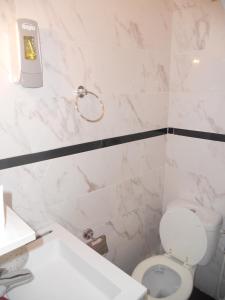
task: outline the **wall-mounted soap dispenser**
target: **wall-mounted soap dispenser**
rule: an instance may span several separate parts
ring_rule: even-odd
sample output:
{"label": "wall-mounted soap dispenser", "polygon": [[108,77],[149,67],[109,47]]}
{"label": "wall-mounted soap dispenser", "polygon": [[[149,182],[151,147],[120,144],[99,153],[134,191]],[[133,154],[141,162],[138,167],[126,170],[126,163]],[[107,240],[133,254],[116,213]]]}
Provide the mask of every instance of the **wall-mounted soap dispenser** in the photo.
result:
{"label": "wall-mounted soap dispenser", "polygon": [[43,87],[43,75],[41,53],[40,41],[38,25],[36,21],[27,19],[18,19],[16,22],[16,27],[14,33],[11,38],[12,40],[11,44],[12,60],[12,80],[22,85],[23,87],[32,88]]}

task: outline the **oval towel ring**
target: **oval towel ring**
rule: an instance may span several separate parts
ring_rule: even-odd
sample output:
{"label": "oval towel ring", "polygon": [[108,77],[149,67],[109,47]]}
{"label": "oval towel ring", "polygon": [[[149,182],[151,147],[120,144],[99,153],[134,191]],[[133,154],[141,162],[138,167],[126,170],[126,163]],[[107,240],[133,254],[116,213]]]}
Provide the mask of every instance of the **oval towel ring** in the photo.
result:
{"label": "oval towel ring", "polygon": [[[80,116],[80,117],[89,122],[97,122],[101,120],[103,118],[104,114],[105,111],[103,102],[99,99],[98,95],[93,92],[89,91],[83,86],[80,86],[77,88],[76,95],[75,107],[78,112]],[[102,108],[102,110],[101,114],[98,118],[94,119],[87,118],[87,117],[82,114],[79,108],[79,100],[83,98],[89,94],[95,96],[97,99]]]}

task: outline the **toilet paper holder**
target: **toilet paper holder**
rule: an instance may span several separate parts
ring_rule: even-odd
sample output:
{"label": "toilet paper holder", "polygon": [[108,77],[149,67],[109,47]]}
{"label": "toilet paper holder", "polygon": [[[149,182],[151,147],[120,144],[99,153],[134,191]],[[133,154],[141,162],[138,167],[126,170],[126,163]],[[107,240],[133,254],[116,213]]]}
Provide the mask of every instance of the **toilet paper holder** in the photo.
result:
{"label": "toilet paper holder", "polygon": [[94,250],[100,254],[103,255],[107,253],[108,253],[108,247],[106,237],[106,235],[102,235],[96,238],[94,238],[94,232],[91,228],[87,228],[89,229],[84,230],[83,234],[83,238],[86,240],[89,240],[86,244]]}

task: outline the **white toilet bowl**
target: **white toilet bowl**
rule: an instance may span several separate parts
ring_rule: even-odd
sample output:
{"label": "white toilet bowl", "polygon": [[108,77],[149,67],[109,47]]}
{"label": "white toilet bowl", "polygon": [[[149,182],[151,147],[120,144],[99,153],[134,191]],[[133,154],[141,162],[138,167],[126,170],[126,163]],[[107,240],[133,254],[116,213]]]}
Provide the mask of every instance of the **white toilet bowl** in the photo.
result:
{"label": "white toilet bowl", "polygon": [[148,300],[160,299],[171,300],[187,300],[190,296],[191,292],[193,288],[193,272],[179,263],[169,258],[165,255],[161,255],[152,257],[141,262],[135,269],[133,273],[133,278],[140,282],[148,288],[148,294],[145,299]]}
{"label": "white toilet bowl", "polygon": [[173,207],[168,209],[161,219],[159,231],[162,245],[165,251],[165,255],[154,256],[141,262],[135,269],[132,275],[135,279],[147,287],[148,293],[145,299],[148,300],[160,299],[169,300],[188,300],[192,292],[193,286],[194,275],[197,264],[207,264],[215,252],[217,241],[222,221],[222,217],[214,212],[202,208],[190,207]]}

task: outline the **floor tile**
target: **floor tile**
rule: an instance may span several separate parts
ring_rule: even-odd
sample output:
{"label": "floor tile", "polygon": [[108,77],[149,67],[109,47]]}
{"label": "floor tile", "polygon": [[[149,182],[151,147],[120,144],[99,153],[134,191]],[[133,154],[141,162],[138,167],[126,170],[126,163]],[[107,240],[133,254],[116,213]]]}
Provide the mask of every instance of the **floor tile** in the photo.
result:
{"label": "floor tile", "polygon": [[198,289],[195,288],[193,291],[193,292],[189,300],[216,300],[214,299],[198,290]]}

